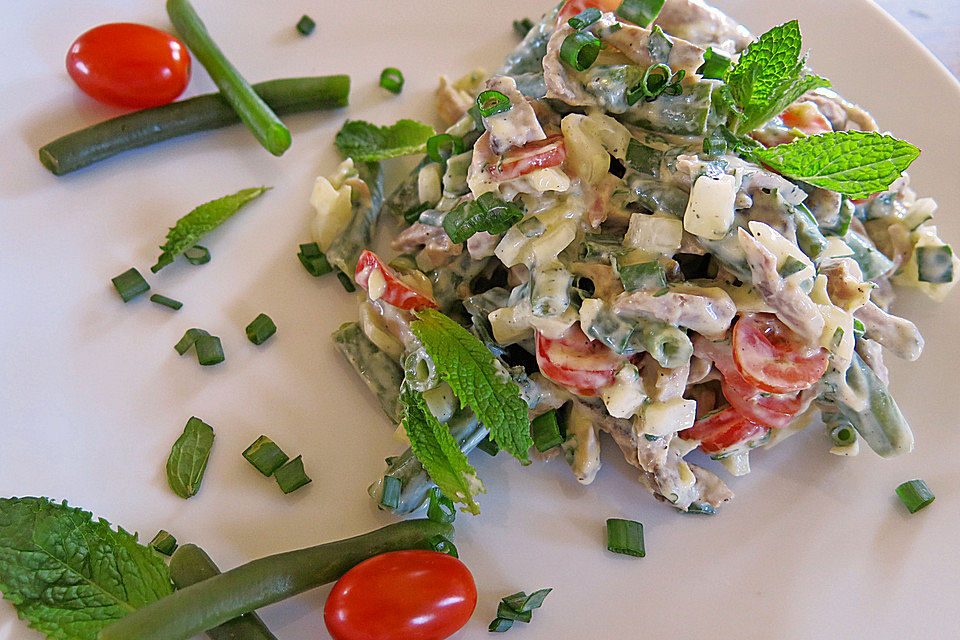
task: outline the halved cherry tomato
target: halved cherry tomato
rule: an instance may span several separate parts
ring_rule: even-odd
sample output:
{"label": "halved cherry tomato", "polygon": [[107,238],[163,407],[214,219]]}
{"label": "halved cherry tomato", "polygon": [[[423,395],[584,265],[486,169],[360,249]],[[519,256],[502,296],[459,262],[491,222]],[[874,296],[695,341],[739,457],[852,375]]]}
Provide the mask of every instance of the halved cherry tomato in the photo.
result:
{"label": "halved cherry tomato", "polygon": [[592,7],[597,8],[602,12],[614,11],[621,5],[621,0],[567,0],[558,13],[556,27],[557,29],[571,18],[577,15],[587,8]]}
{"label": "halved cherry tomato", "polygon": [[616,372],[624,359],[598,340],[591,340],[583,333],[578,324],[574,324],[564,335],[557,339],[548,338],[536,331],[536,359],[541,372],[548,378],[579,395],[591,397],[598,395],[599,390],[613,384]]}
{"label": "halved cherry tomato", "polygon": [[365,560],[351,569],[338,580],[327,599],[324,610],[324,622],[334,640],[441,640],[453,634],[467,622],[476,607],[477,591],[472,575],[461,561],[447,554],[424,550],[409,550],[385,553]]}
{"label": "halved cherry tomato", "polygon": [[696,422],[693,427],[680,431],[678,435],[682,438],[688,440],[701,440],[700,449],[705,453],[714,454],[743,445],[749,445],[763,438],[769,432],[769,428],[751,421],[731,407],[716,413],[705,416]]}
{"label": "halved cherry tomato", "polygon": [[809,136],[825,133],[832,132],[833,128],[830,122],[813,102],[805,101],[792,104],[779,115],[786,127],[796,129]]}
{"label": "halved cherry tomato", "polygon": [[68,51],[66,65],[69,75],[83,91],[98,101],[118,107],[135,109],[157,106],[171,102],[183,92],[190,78],[190,56],[185,46],[174,36],[155,28],[135,23],[112,23],[96,27],[84,33],[75,40]]}
{"label": "halved cherry tomato", "polygon": [[788,426],[802,407],[802,401],[799,392],[792,394],[772,394],[764,392],[748,384],[741,376],[737,375],[736,379],[725,379],[721,384],[722,393],[729,403],[745,417],[754,422],[773,428],[784,428]]}
{"label": "halved cherry tomato", "polygon": [[807,343],[771,313],[743,314],[733,328],[733,358],[737,369],[747,382],[762,390],[774,393],[790,393],[807,389],[822,377],[828,365],[828,355],[825,349]]}
{"label": "halved cherry tomato", "polygon": [[566,153],[563,135],[558,134],[542,140],[528,143],[524,146],[510,149],[503,157],[499,163],[491,164],[488,170],[493,179],[499,181],[510,180],[529,173],[537,169],[553,167],[562,164],[566,158]]}
{"label": "halved cherry tomato", "polygon": [[406,310],[414,310],[427,307],[438,308],[437,303],[430,297],[416,290],[402,281],[393,269],[388,266],[374,253],[365,249],[361,254],[356,267],[355,278],[357,285],[366,290],[369,290],[369,282],[371,275],[375,270],[380,272],[384,281],[383,289],[378,298],[398,308]]}

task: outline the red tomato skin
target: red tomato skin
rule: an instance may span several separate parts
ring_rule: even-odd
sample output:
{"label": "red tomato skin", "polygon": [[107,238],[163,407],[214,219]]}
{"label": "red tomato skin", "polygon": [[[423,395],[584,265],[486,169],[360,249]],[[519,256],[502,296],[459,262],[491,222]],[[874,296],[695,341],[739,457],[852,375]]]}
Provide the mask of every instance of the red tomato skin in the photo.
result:
{"label": "red tomato skin", "polygon": [[80,35],[69,48],[66,59],[66,69],[79,88],[95,99],[106,104],[123,108],[138,109],[166,104],[177,98],[184,90],[189,82],[191,63],[188,49],[174,36],[155,28],[135,23],[111,23],[98,26]]}
{"label": "red tomato skin", "polygon": [[587,8],[592,7],[597,8],[602,12],[614,11],[621,5],[621,0],[568,0],[558,13],[556,25],[556,29],[564,24],[571,18],[577,15]]}
{"label": "red tomato skin", "polygon": [[409,286],[401,280],[393,270],[388,266],[372,251],[364,250],[359,257],[355,275],[357,285],[368,291],[370,275],[375,269],[380,271],[384,278],[386,285],[380,299],[398,308],[405,310],[414,310],[428,307],[433,308],[438,308],[437,304],[433,299]]}
{"label": "red tomato skin", "polygon": [[739,372],[747,382],[764,391],[781,394],[802,391],[816,383],[825,373],[829,360],[826,350],[817,346],[807,345],[791,330],[772,314],[756,313],[742,315],[734,327],[732,337],[733,359]]}
{"label": "red tomato skin", "polygon": [[505,154],[500,162],[491,165],[488,171],[493,179],[499,181],[510,180],[532,172],[538,169],[560,166],[566,158],[565,142],[563,136],[558,134],[539,141],[530,142],[521,147],[511,149]]}
{"label": "red tomato skin", "polygon": [[[599,390],[613,384],[616,372],[623,359],[598,340],[591,340],[583,333],[578,324],[574,324],[564,335],[556,339],[548,338],[536,331],[536,357],[539,369],[543,375],[580,396],[593,397],[598,395]],[[582,366],[571,366],[563,361],[564,356],[570,357],[573,361]]]}
{"label": "red tomato skin", "polygon": [[331,636],[336,640],[444,640],[465,625],[476,607],[477,593],[472,575],[463,563],[454,557],[434,551],[410,550],[385,553],[368,559],[352,568],[337,581],[327,599],[324,610],[324,621]]}
{"label": "red tomato skin", "polygon": [[689,440],[701,440],[700,449],[706,454],[717,454],[745,443],[762,438],[770,429],[751,421],[731,407],[700,419],[691,427],[678,433],[680,437]]}

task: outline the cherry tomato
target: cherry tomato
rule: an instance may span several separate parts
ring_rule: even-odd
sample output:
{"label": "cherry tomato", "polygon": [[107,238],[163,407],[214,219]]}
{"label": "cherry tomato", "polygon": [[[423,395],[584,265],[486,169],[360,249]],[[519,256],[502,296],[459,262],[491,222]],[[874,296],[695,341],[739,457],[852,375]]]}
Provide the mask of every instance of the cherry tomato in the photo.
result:
{"label": "cherry tomato", "polygon": [[558,13],[556,27],[559,28],[571,18],[577,15],[587,8],[592,7],[597,8],[602,12],[614,11],[621,5],[621,0],[568,0]]}
{"label": "cherry tomato", "polygon": [[66,65],[69,75],[83,91],[98,101],[115,106],[135,109],[157,106],[171,102],[181,94],[187,86],[190,75],[190,56],[185,46],[174,36],[149,26],[132,23],[112,23],[96,27],[80,35],[70,47],[66,59]]}
{"label": "cherry tomato", "polygon": [[439,552],[423,550],[387,552],[368,559],[352,568],[337,581],[327,599],[324,610],[324,622],[334,640],[441,640],[453,634],[467,622],[476,607],[477,593],[472,575],[463,563],[456,558]]}
{"label": "cherry tomato", "polygon": [[809,136],[825,133],[832,132],[833,128],[830,122],[813,102],[806,101],[792,104],[779,115],[786,127],[796,129]]}
{"label": "cherry tomato", "polygon": [[438,308],[437,303],[430,297],[416,290],[401,280],[393,269],[388,266],[374,253],[365,249],[361,254],[358,261],[355,274],[357,285],[368,291],[370,277],[375,270],[379,271],[384,280],[384,286],[379,298],[398,308],[406,310],[413,310],[427,307]]}
{"label": "cherry tomato", "polygon": [[622,358],[598,340],[591,340],[583,333],[578,324],[574,324],[564,335],[557,339],[548,338],[536,331],[536,356],[538,365],[543,375],[579,395],[591,397],[598,395],[598,390],[613,384],[616,371],[623,362]]}
{"label": "cherry tomato", "polygon": [[510,180],[529,173],[537,169],[553,167],[562,164],[566,158],[565,142],[562,135],[558,134],[542,140],[528,143],[524,146],[510,149],[503,157],[499,163],[492,163],[488,170],[492,178],[498,181]]}
{"label": "cherry tomato", "polygon": [[737,369],[746,381],[762,390],[774,393],[787,393],[800,391],[809,388],[823,376],[828,364],[828,356],[826,350],[817,345],[808,344],[772,314],[757,313],[742,315],[733,329],[733,358]]}
{"label": "cherry tomato", "polygon": [[687,440],[701,440],[700,448],[704,453],[715,454],[745,445],[750,446],[756,443],[769,433],[769,428],[750,421],[736,410],[731,407],[716,413],[705,416],[696,422],[693,427],[679,432],[680,437]]}

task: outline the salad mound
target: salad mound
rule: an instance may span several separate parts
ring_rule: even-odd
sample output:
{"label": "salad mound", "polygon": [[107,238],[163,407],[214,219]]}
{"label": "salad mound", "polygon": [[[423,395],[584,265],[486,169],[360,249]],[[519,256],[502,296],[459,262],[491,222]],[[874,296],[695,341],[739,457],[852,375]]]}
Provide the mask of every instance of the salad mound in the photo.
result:
{"label": "salad mound", "polygon": [[[914,436],[889,392],[884,352],[915,361],[924,343],[915,325],[888,312],[896,285],[918,289],[939,302],[954,285],[960,264],[931,221],[936,202],[916,196],[904,171],[920,150],[881,131],[869,113],[829,88],[830,82],[807,69],[796,20],[754,38],[730,17],[698,0],[668,0],[649,15],[626,4],[569,0],[545,14],[493,75],[474,72],[455,83],[441,77],[436,106],[449,127],[437,136],[408,119],[382,128],[351,121],[337,138],[348,158],[330,178],[318,178],[312,201],[318,212],[314,237],[335,267],[354,277],[363,294],[359,321],[344,326],[333,336],[412,448],[389,462],[370,494],[385,508],[404,514],[421,506],[433,485],[474,513],[483,485],[465,455],[478,445],[490,454],[502,448],[526,465],[528,458],[564,458],[579,482],[591,483],[601,466],[599,432],[608,433],[653,495],[681,510],[711,511],[734,496],[718,475],[686,459],[697,448],[737,475],[747,474],[751,450],[772,447],[821,418],[832,454],[857,455],[862,443],[884,458],[911,451]],[[386,200],[376,159],[425,151],[427,155]],[[402,223],[390,246],[400,255],[389,261],[369,249],[383,212]]]}

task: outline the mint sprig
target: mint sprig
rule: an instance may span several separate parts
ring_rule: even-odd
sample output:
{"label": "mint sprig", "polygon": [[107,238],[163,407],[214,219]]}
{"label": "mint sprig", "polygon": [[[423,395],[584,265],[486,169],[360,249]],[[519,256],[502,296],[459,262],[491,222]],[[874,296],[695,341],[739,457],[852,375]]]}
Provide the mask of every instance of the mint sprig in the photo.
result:
{"label": "mint sprig", "polygon": [[476,472],[459,447],[446,425],[440,423],[430,411],[421,393],[406,388],[401,392],[400,399],[403,410],[403,424],[413,452],[431,478],[445,495],[456,502],[464,504],[467,510],[475,514],[479,513],[479,507],[474,499],[482,489],[482,484],[477,477]]}
{"label": "mint sprig", "polygon": [[346,122],[335,137],[335,144],[342,154],[360,162],[369,162],[425,152],[427,140],[436,133],[432,127],[410,119],[402,119],[393,125],[379,127],[368,122],[359,120]]}
{"label": "mint sprig", "polygon": [[433,309],[424,309],[417,312],[418,320],[411,323],[411,328],[435,364],[440,377],[448,383],[462,403],[470,407],[490,432],[491,439],[503,449],[524,463],[529,463],[528,452],[533,443],[531,436],[527,405],[520,396],[519,387],[502,368],[498,368],[494,357],[482,342],[454,321]]}
{"label": "mint sprig", "polygon": [[848,131],[827,133],[798,139],[793,142],[765,149],[755,149],[752,153],[760,161],[785,176],[825,189],[835,191],[853,199],[864,198],[886,189],[919,156],[920,150],[911,144],[888,135],[871,132]]}
{"label": "mint sprig", "polygon": [[137,537],[120,528],[114,529],[104,520],[94,519],[91,513],[43,498],[0,498],[0,591],[32,628],[56,640],[95,640],[100,629],[136,610],[173,592],[167,567],[157,553],[137,541]]}

